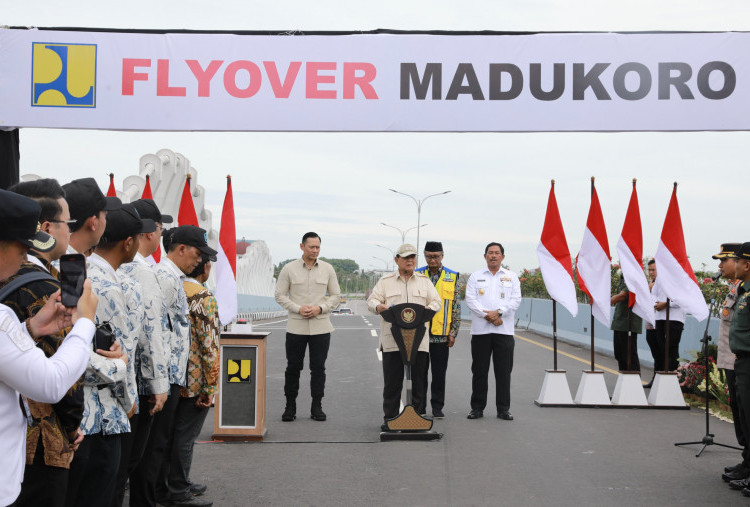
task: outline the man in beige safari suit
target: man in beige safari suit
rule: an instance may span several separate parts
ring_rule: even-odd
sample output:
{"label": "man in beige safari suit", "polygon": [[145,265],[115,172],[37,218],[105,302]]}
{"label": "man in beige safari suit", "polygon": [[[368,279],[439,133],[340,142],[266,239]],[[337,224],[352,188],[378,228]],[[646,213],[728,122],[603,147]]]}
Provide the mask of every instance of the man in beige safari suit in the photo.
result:
{"label": "man in beige safari suit", "polygon": [[[391,306],[403,303],[415,303],[436,311],[442,307],[442,301],[430,279],[421,273],[415,272],[417,250],[412,244],[402,244],[396,252],[395,261],[398,267],[398,271],[384,275],[377,283],[367,301],[369,310],[379,314]],[[380,348],[382,352],[382,363],[384,380],[383,399],[384,420],[386,421],[398,415],[401,393],[403,385],[404,367],[396,342],[392,334],[390,324],[382,319],[380,333]],[[413,405],[419,414],[425,413],[426,397],[426,376],[429,359],[429,339],[423,339],[419,346],[416,362],[412,367]],[[380,430],[389,431],[384,423]]]}
{"label": "man in beige safari suit", "polygon": [[302,258],[290,262],[282,268],[276,285],[275,300],[289,312],[286,339],[287,368],[285,374],[285,385],[286,407],[281,420],[287,422],[296,420],[296,399],[299,389],[299,378],[303,365],[306,347],[310,349],[311,394],[312,398],[311,419],[318,421],[326,421],[326,415],[322,410],[322,401],[325,385],[325,366],[333,327],[329,319],[330,312],[339,302],[340,290],[335,271],[329,263],[318,259],[321,242],[320,236],[313,232],[308,232],[303,236],[301,246]]}

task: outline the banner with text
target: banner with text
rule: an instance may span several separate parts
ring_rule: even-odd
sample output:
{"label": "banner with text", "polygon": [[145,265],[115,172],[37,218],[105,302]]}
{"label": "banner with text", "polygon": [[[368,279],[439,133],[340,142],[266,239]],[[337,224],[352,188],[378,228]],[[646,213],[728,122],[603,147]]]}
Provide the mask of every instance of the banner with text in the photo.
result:
{"label": "banner with text", "polygon": [[141,33],[0,29],[0,128],[25,127],[185,131],[440,131],[453,132],[750,130],[750,33],[548,33],[525,35],[478,35],[382,34],[279,36],[190,33],[152,34]]}

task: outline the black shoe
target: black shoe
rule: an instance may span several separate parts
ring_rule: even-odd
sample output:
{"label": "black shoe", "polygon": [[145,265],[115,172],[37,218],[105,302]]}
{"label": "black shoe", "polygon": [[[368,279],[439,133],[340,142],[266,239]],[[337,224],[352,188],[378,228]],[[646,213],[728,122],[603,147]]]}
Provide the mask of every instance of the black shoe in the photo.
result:
{"label": "black shoe", "polygon": [[284,413],[282,415],[282,421],[286,422],[290,422],[296,420],[296,402],[287,400],[287,402]]}
{"label": "black shoe", "polygon": [[750,468],[746,468],[743,464],[743,466],[731,472],[726,473],[722,474],[722,479],[726,482],[730,482],[730,481],[747,479],[750,475]]}
{"label": "black shoe", "polygon": [[382,423],[380,427],[381,432],[389,432],[391,431],[388,427],[386,423]]}
{"label": "black shoe", "polygon": [[644,385],[643,386],[644,389],[648,389],[652,388],[653,384],[653,378],[651,381]]}
{"label": "black shoe", "polygon": [[497,418],[498,418],[509,421],[515,420],[512,414],[508,411],[503,411],[505,412],[498,413]]}
{"label": "black shoe", "polygon": [[742,495],[746,497],[750,497],[750,489],[748,488],[746,488],[741,491]]}
{"label": "black shoe", "polygon": [[743,466],[743,463],[739,463],[737,464],[732,466],[728,466],[724,468],[724,472],[727,473],[737,470]]}
{"label": "black shoe", "polygon": [[203,484],[195,483],[191,483],[189,487],[189,492],[195,496],[199,496],[205,493],[207,489],[207,486]]}
{"label": "black shoe", "polygon": [[468,419],[478,419],[483,417],[483,411],[478,409],[472,409],[467,416]]}
{"label": "black shoe", "polygon": [[325,413],[322,410],[322,406],[320,401],[313,401],[311,408],[311,419],[318,421],[326,421],[327,417]]}
{"label": "black shoe", "polygon": [[734,490],[738,490],[739,491],[744,489],[750,487],[750,479],[743,479],[739,480],[734,480],[729,482],[729,487]]}
{"label": "black shoe", "polygon": [[440,409],[433,409],[432,414],[434,419],[443,419],[445,416],[442,410]]}
{"label": "black shoe", "polygon": [[174,506],[180,506],[203,507],[210,507],[214,504],[212,501],[200,498],[194,496],[188,492],[185,496],[175,499],[170,499],[167,505]]}

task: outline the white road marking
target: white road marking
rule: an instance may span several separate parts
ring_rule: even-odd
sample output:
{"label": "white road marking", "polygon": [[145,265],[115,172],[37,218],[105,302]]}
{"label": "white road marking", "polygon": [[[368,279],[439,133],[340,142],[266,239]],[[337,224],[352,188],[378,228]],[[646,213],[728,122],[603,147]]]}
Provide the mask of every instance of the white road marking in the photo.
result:
{"label": "white road marking", "polygon": [[284,319],[278,321],[261,323],[255,324],[254,325],[258,327],[263,326],[265,326],[279,323],[284,322],[285,322],[289,319]]}
{"label": "white road marking", "polygon": [[376,352],[379,361],[382,362],[382,352],[379,347],[378,349],[377,347]]}
{"label": "white road marking", "polygon": [[373,337],[377,337],[378,335],[377,336],[377,331],[373,329],[371,329],[371,334]]}

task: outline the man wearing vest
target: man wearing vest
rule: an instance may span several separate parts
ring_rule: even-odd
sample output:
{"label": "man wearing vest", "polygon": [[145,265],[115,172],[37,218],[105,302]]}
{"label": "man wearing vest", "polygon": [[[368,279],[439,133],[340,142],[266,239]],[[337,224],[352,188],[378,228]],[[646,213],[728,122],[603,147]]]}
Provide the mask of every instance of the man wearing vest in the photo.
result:
{"label": "man wearing vest", "polygon": [[445,398],[445,383],[449,354],[449,348],[453,346],[458,333],[461,319],[458,298],[458,283],[459,273],[451,270],[441,265],[444,254],[441,242],[429,241],[425,243],[424,254],[427,265],[416,270],[417,273],[423,274],[429,278],[435,287],[441,299],[441,308],[434,316],[429,327],[429,350],[430,364],[425,371],[424,384],[428,384],[428,373],[430,365],[432,369],[431,404],[433,417],[439,419],[444,417],[443,409]]}

